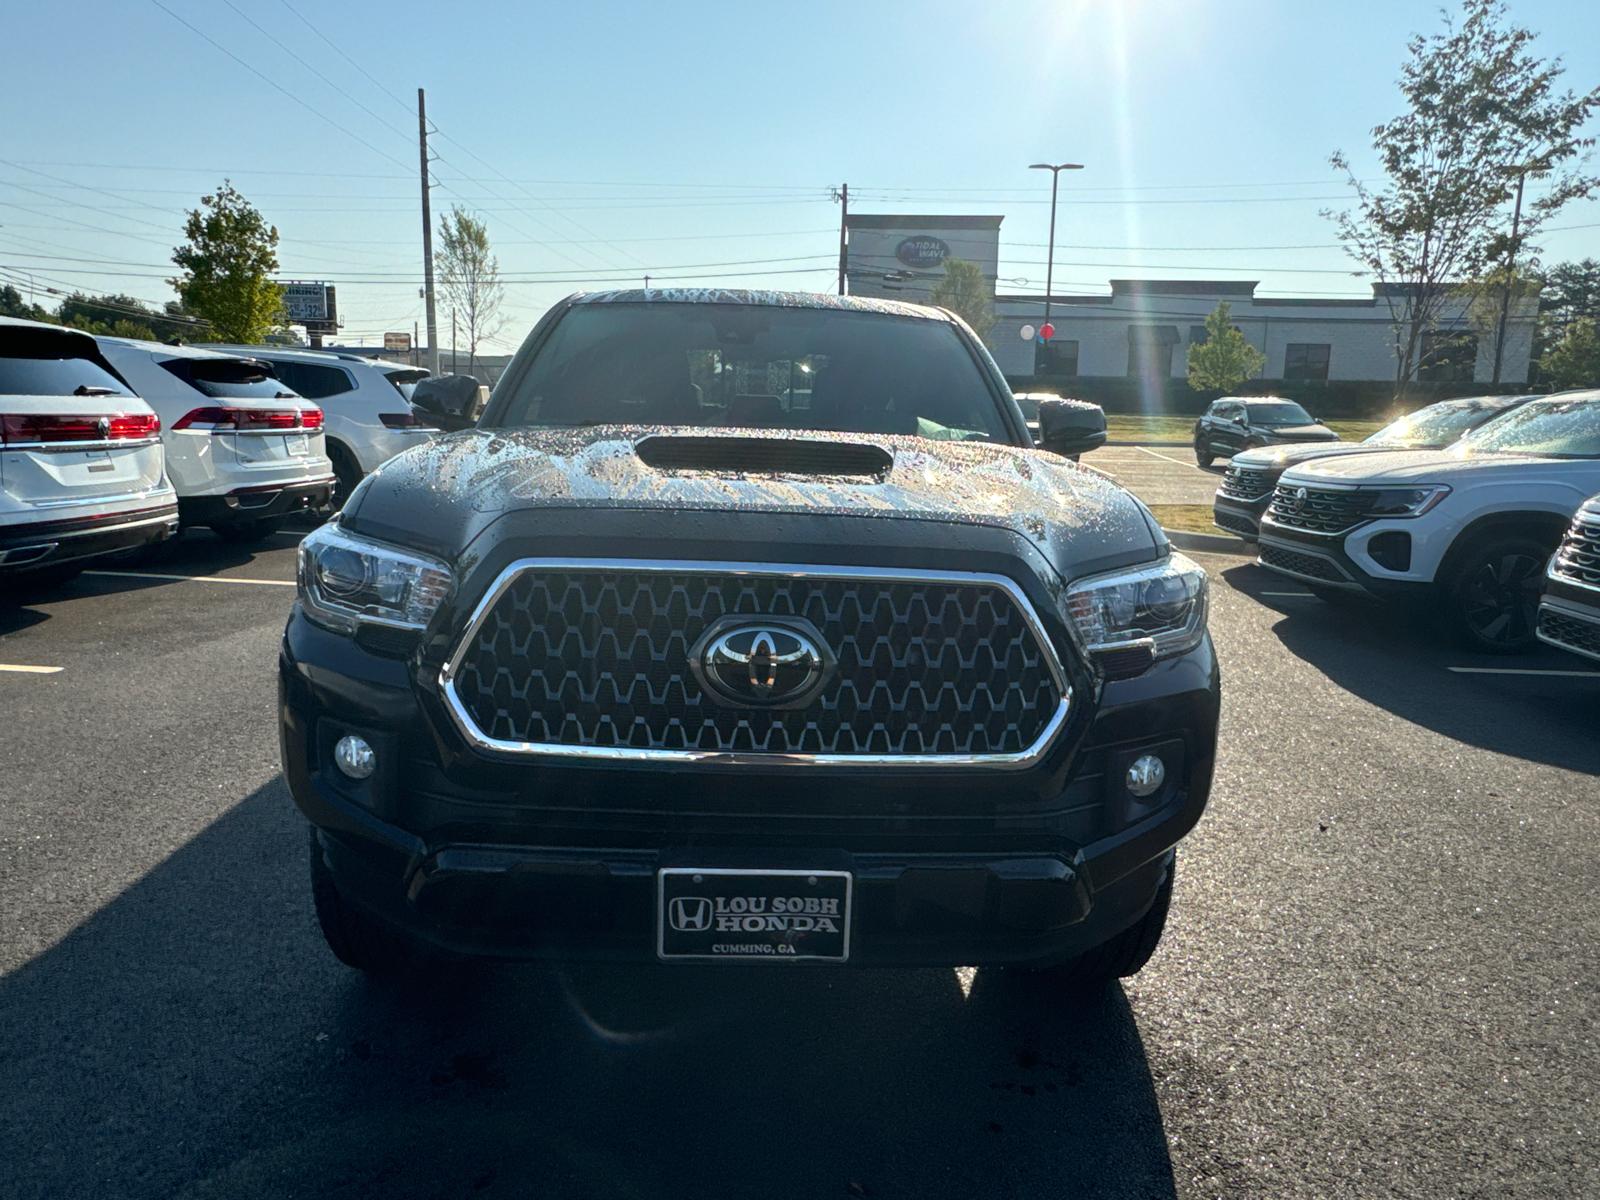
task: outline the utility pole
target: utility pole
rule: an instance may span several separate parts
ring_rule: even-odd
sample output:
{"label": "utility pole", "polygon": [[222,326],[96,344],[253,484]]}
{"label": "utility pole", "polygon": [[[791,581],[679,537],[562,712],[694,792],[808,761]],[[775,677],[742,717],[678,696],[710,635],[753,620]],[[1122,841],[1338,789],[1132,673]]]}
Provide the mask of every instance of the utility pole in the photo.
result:
{"label": "utility pole", "polygon": [[848,208],[848,183],[841,185],[839,196],[841,204],[841,218],[839,240],[838,288],[838,293],[841,297],[847,294],[847,230]]}
{"label": "utility pole", "polygon": [[413,337],[411,359],[411,365],[415,368],[419,363],[420,349],[420,345],[418,337],[418,326],[416,321],[413,322]]}
{"label": "utility pole", "polygon": [[458,373],[457,350],[457,331],[456,310],[452,305],[451,312],[451,329],[452,333],[451,354],[452,374]]}
{"label": "utility pole", "polygon": [[428,366],[431,373],[437,375],[439,370],[439,361],[434,284],[434,261],[432,245],[429,164],[427,145],[427,126],[424,89],[418,88],[419,137],[424,264],[425,310],[428,333]]}
{"label": "utility pole", "polygon": [[1519,170],[1511,238],[1507,254],[1506,273],[1495,353],[1492,384],[1498,388],[1501,381],[1503,351],[1507,328],[1515,258],[1518,238],[1526,168]]}

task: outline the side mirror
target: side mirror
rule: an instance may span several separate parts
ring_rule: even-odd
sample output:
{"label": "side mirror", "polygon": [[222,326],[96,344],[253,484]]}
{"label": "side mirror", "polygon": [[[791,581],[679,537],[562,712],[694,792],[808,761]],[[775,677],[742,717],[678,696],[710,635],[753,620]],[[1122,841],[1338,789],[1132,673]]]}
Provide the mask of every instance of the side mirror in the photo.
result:
{"label": "side mirror", "polygon": [[1248,428],[1248,418],[1242,415],[1233,419],[1234,424],[1242,428]]}
{"label": "side mirror", "polygon": [[1104,411],[1097,405],[1072,399],[1042,400],[1039,405],[1039,446],[1045,450],[1067,457],[1075,457],[1103,446],[1107,437]]}
{"label": "side mirror", "polygon": [[474,376],[444,375],[420,380],[412,391],[411,408],[418,419],[446,431],[454,431],[472,427],[483,410],[486,390]]}

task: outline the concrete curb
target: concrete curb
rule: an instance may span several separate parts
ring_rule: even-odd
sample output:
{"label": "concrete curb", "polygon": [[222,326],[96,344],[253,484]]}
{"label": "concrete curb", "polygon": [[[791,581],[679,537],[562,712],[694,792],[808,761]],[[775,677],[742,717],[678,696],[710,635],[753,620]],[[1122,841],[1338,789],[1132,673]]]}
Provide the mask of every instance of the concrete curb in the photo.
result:
{"label": "concrete curb", "polygon": [[1255,544],[1240,538],[1223,535],[1202,534],[1182,531],[1163,530],[1171,544],[1182,550],[1192,550],[1202,552],[1255,556]]}

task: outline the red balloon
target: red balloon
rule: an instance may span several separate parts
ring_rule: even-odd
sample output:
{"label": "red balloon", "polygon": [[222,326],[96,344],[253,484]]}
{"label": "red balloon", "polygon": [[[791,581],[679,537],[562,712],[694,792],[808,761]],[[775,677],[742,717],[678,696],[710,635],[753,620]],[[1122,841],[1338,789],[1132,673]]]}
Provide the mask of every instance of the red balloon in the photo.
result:
{"label": "red balloon", "polygon": [[1047,323],[1040,327],[1039,332],[1040,337],[1045,340],[1051,340],[1055,331],[1053,324]]}

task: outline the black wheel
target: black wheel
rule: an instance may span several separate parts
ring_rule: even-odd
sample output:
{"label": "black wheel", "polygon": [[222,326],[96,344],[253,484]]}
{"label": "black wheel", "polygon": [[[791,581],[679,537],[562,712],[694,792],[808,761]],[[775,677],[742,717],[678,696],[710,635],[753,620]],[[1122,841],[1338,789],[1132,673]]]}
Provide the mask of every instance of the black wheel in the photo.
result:
{"label": "black wheel", "polygon": [[342,509],[353,490],[363,477],[359,464],[353,455],[344,447],[336,443],[330,443],[326,449],[332,464],[336,480],[331,503],[332,510],[336,512]]}
{"label": "black wheel", "polygon": [[1450,592],[1451,610],[1458,636],[1466,648],[1480,652],[1507,654],[1525,652],[1536,644],[1537,609],[1544,580],[1543,571],[1554,546],[1530,534],[1506,534],[1490,537],[1471,548],[1456,575]]}
{"label": "black wheel", "polygon": [[250,521],[218,523],[211,526],[212,530],[224,540],[237,544],[253,544],[263,541],[277,533],[281,524],[277,519],[266,518]]}
{"label": "black wheel", "polygon": [[406,972],[419,964],[419,955],[412,942],[399,933],[385,927],[353,906],[341,896],[324,858],[316,830],[310,830],[310,871],[315,909],[324,938],[335,956],[346,965],[377,976],[392,976]]}
{"label": "black wheel", "polygon": [[1091,986],[1135,975],[1144,967],[1153,955],[1163,934],[1172,902],[1176,865],[1174,856],[1149,910],[1138,922],[1101,945],[1070,961],[1038,973],[1050,983],[1074,987]]}
{"label": "black wheel", "polygon": [[1197,438],[1194,445],[1195,455],[1198,466],[1202,469],[1209,469],[1214,461],[1214,455],[1209,442],[1202,438]]}

